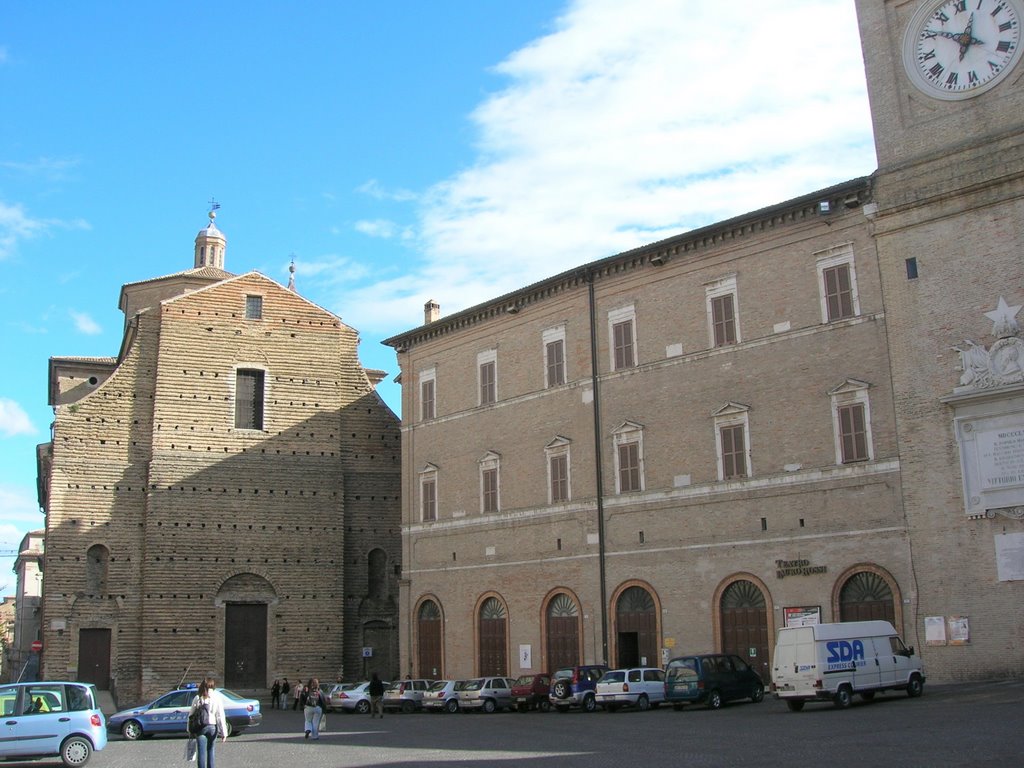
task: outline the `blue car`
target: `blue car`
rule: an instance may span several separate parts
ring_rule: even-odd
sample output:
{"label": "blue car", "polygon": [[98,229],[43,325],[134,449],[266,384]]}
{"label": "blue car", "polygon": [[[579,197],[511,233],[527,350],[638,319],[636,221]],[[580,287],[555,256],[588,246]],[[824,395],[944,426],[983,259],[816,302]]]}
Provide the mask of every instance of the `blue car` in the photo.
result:
{"label": "blue car", "polygon": [[[148,704],[135,708],[121,711],[111,716],[107,722],[107,730],[114,734],[119,733],[127,740],[136,740],[162,733],[186,735],[188,714],[197,689],[194,684],[164,694]],[[222,698],[230,736],[240,733],[246,728],[258,726],[262,719],[259,700],[244,697],[227,689],[219,688],[217,692]]]}
{"label": "blue car", "polygon": [[101,750],[106,746],[107,740],[103,714],[98,706],[96,688],[92,684],[69,682],[32,682],[0,685],[0,709],[5,729],[4,736],[0,738],[0,761],[52,757],[59,756],[66,767],[77,768],[86,764],[94,751]]}

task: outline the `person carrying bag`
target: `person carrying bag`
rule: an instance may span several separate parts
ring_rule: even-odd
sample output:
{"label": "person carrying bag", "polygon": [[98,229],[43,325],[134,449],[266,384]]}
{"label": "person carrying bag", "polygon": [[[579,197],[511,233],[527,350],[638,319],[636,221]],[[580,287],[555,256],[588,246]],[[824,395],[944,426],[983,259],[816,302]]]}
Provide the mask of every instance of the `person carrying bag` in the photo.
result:
{"label": "person carrying bag", "polygon": [[221,736],[223,741],[227,740],[228,730],[222,699],[216,691],[213,678],[207,677],[199,685],[198,692],[191,705],[188,718],[188,731],[190,738],[195,740],[199,768],[215,768],[215,747],[217,736]]}

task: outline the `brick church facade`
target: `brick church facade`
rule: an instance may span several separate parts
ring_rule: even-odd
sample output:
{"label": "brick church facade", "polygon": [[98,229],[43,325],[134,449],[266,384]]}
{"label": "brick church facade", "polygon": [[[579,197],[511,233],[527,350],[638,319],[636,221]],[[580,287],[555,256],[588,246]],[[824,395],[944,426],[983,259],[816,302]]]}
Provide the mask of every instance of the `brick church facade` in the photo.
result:
{"label": "brick church facade", "polygon": [[277,677],[395,675],[398,665],[397,598],[399,571],[399,422],[374,389],[384,372],[364,369],[357,359],[358,333],[334,315],[257,272],[234,275],[223,270],[226,239],[212,221],[196,238],[194,267],[181,273],[123,286],[120,305],[125,314],[124,342],[116,358],[51,357],[48,393],[55,412],[51,443],[40,450],[40,493],[46,521],[42,673],[49,679],[85,679],[113,691],[120,702],[135,702],[209,673],[233,689],[265,689]]}

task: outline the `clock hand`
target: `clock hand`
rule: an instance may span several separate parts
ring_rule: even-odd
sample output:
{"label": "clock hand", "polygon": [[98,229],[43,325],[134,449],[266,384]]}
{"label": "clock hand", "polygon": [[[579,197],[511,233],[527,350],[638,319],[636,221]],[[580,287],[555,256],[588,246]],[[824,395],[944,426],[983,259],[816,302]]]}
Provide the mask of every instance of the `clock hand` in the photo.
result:
{"label": "clock hand", "polygon": [[972,43],[977,42],[973,37],[972,32],[974,20],[974,13],[972,12],[970,16],[969,22],[966,28],[960,37],[960,43],[959,60],[963,61],[965,55],[969,49]]}

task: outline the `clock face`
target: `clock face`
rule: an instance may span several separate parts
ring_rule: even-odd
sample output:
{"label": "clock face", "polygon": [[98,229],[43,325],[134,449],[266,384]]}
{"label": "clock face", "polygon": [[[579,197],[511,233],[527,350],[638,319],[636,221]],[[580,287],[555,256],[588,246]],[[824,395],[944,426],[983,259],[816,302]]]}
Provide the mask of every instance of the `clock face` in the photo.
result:
{"label": "clock face", "polygon": [[917,88],[934,98],[948,100],[970,98],[993,87],[1007,76],[1021,57],[1021,22],[1024,17],[1024,2],[1020,0],[925,0],[914,15],[906,30],[903,49],[904,66],[910,79]]}

